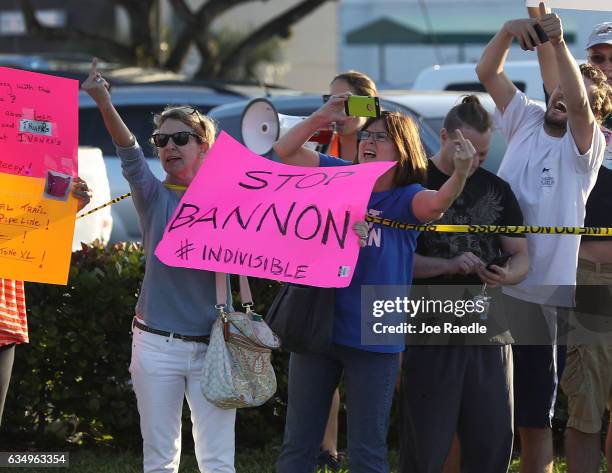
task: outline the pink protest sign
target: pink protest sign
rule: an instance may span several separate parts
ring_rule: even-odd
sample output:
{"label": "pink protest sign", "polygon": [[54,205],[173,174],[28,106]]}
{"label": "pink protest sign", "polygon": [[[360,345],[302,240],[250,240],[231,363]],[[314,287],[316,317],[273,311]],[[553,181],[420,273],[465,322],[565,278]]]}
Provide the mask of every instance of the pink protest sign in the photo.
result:
{"label": "pink protest sign", "polygon": [[78,81],[54,76],[0,67],[0,173],[46,178],[49,171],[73,177],[77,175],[78,123]]}
{"label": "pink protest sign", "polygon": [[162,262],[171,266],[231,273],[323,287],[344,287],[349,285],[357,260],[359,249],[358,238],[352,229],[354,222],[364,219],[370,195],[376,179],[395,164],[390,162],[334,167],[300,167],[281,164],[255,154],[222,131],[171,218],[155,253]]}

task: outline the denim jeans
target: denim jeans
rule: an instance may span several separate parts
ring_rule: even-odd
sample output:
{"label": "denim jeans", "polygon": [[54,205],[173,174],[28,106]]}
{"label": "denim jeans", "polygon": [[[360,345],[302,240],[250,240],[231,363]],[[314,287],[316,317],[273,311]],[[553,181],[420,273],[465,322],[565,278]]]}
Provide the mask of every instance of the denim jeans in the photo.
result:
{"label": "denim jeans", "polygon": [[327,421],[333,393],[344,374],[348,420],[348,450],[350,471],[358,473],[388,473],[387,440],[390,413],[399,360],[399,354],[369,352],[344,346],[333,345],[325,355],[291,354],[289,369],[289,397],[283,445],[276,467],[277,473],[312,473],[315,468],[316,459]]}

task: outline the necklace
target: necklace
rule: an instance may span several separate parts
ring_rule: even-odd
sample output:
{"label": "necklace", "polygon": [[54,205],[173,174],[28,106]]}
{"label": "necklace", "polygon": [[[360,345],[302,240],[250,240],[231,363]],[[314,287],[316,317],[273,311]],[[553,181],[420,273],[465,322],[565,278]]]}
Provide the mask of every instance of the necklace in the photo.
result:
{"label": "necklace", "polygon": [[169,189],[174,190],[178,190],[183,191],[187,189],[187,186],[175,185],[174,184],[164,183],[164,186]]}

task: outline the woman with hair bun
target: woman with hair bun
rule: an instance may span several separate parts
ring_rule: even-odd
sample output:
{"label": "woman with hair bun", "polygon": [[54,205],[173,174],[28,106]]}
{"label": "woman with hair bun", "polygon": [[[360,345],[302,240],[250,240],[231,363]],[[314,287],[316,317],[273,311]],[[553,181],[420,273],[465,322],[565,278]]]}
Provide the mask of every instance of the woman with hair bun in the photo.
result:
{"label": "woman with hair bun", "polygon": [[[456,304],[454,313],[420,314],[420,321],[428,326],[469,328],[479,324],[486,332],[453,335],[444,330],[438,335],[409,335],[402,362],[400,398],[400,473],[423,473],[452,471],[450,463],[445,464],[455,433],[459,439],[461,454],[461,471],[480,472],[506,472],[511,458],[513,438],[513,366],[511,345],[513,341],[503,308],[500,286],[516,284],[526,276],[529,263],[525,235],[503,235],[491,233],[456,233],[424,232],[419,236],[414,261],[414,298],[423,297],[431,299],[428,286],[464,286],[457,292],[466,294],[469,285],[477,288],[486,283],[490,306],[484,313],[461,313]],[[455,166],[453,159],[458,136],[468,138],[476,150],[464,189],[437,224],[492,225],[523,225],[523,217],[519,204],[508,183],[480,166],[487,157],[493,126],[492,118],[482,106],[476,96],[470,94],[448,112],[440,132],[441,148],[429,161],[426,187],[437,190],[449,180]],[[452,303],[474,303],[468,293]]]}

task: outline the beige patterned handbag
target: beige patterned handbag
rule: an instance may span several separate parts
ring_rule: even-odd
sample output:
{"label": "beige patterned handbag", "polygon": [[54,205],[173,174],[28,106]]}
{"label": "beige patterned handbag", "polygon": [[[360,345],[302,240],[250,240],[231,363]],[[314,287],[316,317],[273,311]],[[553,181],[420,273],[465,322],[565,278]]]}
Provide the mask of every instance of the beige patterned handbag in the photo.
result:
{"label": "beige patterned handbag", "polygon": [[275,374],[271,362],[271,350],[279,347],[280,343],[278,338],[263,320],[261,316],[252,311],[252,298],[248,280],[245,276],[240,276],[240,289],[242,304],[247,312],[227,312],[227,295],[226,274],[216,273],[217,303],[216,307],[219,311],[219,317],[214,324],[205,358],[201,379],[201,389],[206,399],[217,406],[226,409],[260,406],[273,396],[277,387]]}

